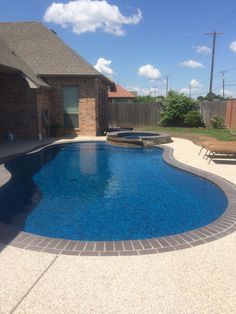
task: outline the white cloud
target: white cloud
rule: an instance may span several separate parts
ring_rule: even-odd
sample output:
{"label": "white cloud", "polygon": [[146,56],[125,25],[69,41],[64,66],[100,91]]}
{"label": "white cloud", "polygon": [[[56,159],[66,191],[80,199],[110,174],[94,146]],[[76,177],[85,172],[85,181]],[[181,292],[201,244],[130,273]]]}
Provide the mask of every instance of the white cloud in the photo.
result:
{"label": "white cloud", "polygon": [[141,66],[138,70],[138,75],[149,79],[152,81],[158,80],[161,76],[161,72],[156,68],[149,64],[147,65]]}
{"label": "white cloud", "polygon": [[189,60],[185,61],[181,63],[180,62],[180,66],[182,66],[192,68],[194,69],[199,68],[203,68],[202,62],[201,64],[200,62],[193,60]]}
{"label": "white cloud", "polygon": [[181,88],[180,90],[180,94],[181,93],[189,95],[190,89],[186,87],[185,88]]}
{"label": "white cloud", "polygon": [[[236,92],[235,91],[231,91],[226,89],[224,91],[225,97],[236,97]],[[223,89],[221,89],[220,93],[222,96],[223,92]]]}
{"label": "white cloud", "polygon": [[190,91],[190,86],[191,88],[191,93],[196,93],[200,92],[202,85],[198,80],[194,79],[193,78],[190,82],[188,87],[185,87],[180,89],[180,93],[186,94],[189,95]]}
{"label": "white cloud", "polygon": [[200,54],[210,54],[211,53],[211,49],[209,47],[205,46],[197,46],[196,48],[196,52]]}
{"label": "white cloud", "polygon": [[147,88],[143,88],[135,86],[131,87],[128,87],[127,90],[134,91],[136,91],[138,95],[143,96],[149,95],[154,96],[165,95],[165,91],[161,91],[161,90],[155,87]]}
{"label": "white cloud", "polygon": [[149,90],[149,95],[154,96],[152,97],[158,96],[159,92],[159,89],[155,87],[151,87]]}
{"label": "white cloud", "polygon": [[194,88],[195,90],[200,88],[202,86],[198,80],[194,79],[192,79],[190,83],[190,84],[193,90]]}
{"label": "white cloud", "polygon": [[104,58],[99,58],[97,61],[96,65],[94,66],[96,70],[97,70],[103,74],[106,75],[111,78],[114,73],[113,69],[110,66],[110,65],[112,62],[111,60],[107,60]]}
{"label": "white cloud", "polygon": [[142,14],[141,10],[137,9],[137,12],[131,16],[125,16],[120,12],[119,7],[115,5],[111,5],[105,0],[101,1],[97,0],[76,0],[74,1],[70,1],[66,3],[57,3],[53,2],[47,9],[44,16],[44,20],[47,22],[52,22],[60,25],[64,27],[72,27],[73,32],[79,34],[87,32],[94,32],[98,30],[101,30],[107,33],[111,33],[117,36],[121,36],[125,34],[123,26],[126,25],[138,24],[142,18]]}
{"label": "white cloud", "polygon": [[136,86],[134,87],[130,87],[126,89],[129,90],[136,91],[138,95],[143,95],[141,96],[150,95],[150,88],[141,88]]}
{"label": "white cloud", "polygon": [[229,48],[231,51],[236,52],[236,41],[234,41],[230,44]]}

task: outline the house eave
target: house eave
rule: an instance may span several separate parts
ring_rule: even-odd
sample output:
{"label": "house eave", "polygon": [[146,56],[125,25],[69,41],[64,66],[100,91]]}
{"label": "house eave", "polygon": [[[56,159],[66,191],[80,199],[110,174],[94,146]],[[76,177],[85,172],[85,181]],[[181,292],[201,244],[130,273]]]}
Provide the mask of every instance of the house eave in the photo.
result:
{"label": "house eave", "polygon": [[101,80],[106,82],[107,86],[109,86],[111,90],[114,90],[115,88],[115,83],[107,78],[107,77],[101,74],[65,74],[61,73],[53,74],[46,74],[38,73],[38,76],[42,78],[42,79],[47,78],[53,78],[51,77],[60,78],[64,77],[69,78],[77,78],[75,77],[82,78],[88,78],[101,79]]}
{"label": "house eave", "polygon": [[19,69],[12,67],[2,64],[0,64],[0,72],[9,73],[20,73],[21,71]]}

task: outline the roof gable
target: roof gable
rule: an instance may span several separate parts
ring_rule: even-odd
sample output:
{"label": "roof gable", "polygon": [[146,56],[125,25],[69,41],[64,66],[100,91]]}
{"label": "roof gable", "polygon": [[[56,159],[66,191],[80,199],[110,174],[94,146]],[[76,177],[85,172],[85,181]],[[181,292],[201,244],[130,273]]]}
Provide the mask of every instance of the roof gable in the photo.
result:
{"label": "roof gable", "polygon": [[101,76],[101,74],[78,54],[66,45],[56,34],[45,27],[42,23],[34,22],[19,22],[17,23],[0,23],[0,35],[11,50],[21,58],[33,70],[35,74],[42,75],[88,75]]}
{"label": "roof gable", "polygon": [[35,86],[40,86],[49,87],[49,85],[41,79],[34,74],[34,73],[27,64],[12,51],[11,50],[6,44],[0,36],[0,65],[2,69],[7,69],[11,71],[9,72],[20,72],[23,76],[27,78],[35,84],[37,85]]}

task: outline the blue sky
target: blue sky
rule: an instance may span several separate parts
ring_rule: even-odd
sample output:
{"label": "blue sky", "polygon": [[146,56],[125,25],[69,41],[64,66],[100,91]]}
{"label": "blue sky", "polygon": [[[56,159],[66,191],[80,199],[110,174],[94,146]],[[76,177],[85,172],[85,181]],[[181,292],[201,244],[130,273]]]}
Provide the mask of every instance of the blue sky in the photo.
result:
{"label": "blue sky", "polygon": [[129,89],[136,89],[141,93],[154,93],[152,88],[156,88],[155,94],[165,94],[165,76],[168,75],[170,88],[188,93],[188,87],[191,83],[193,97],[206,94],[209,88],[209,80],[211,56],[211,50],[212,37],[203,34],[214,30],[225,33],[217,37],[213,91],[221,94],[221,75],[219,71],[229,71],[225,74],[226,92],[231,96],[236,96],[236,0],[200,0],[196,1],[182,0],[124,0],[108,0],[104,1],[82,0],[69,1],[65,0],[54,1],[46,0],[1,0],[0,21],[43,21],[47,27],[52,28],[68,44],[89,62],[114,80]]}

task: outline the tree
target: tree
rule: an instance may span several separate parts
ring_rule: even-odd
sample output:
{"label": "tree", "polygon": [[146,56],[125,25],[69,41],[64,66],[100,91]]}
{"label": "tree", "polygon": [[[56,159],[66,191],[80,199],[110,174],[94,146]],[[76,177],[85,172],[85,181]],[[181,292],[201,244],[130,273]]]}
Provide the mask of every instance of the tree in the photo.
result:
{"label": "tree", "polygon": [[163,101],[164,96],[161,96],[153,97],[149,95],[145,96],[138,96],[135,98],[135,102],[147,104],[157,103],[158,101],[158,103]]}
{"label": "tree", "polygon": [[201,101],[206,100],[210,101],[218,99],[216,100],[224,100],[224,99],[221,95],[217,95],[213,93],[209,93],[205,96],[201,96],[197,97],[197,100]]}
{"label": "tree", "polygon": [[199,111],[193,110],[195,111],[190,111],[186,114],[185,114],[184,118],[184,122],[186,126],[191,127],[204,127],[204,124],[202,116]]}
{"label": "tree", "polygon": [[166,101],[163,108],[164,111],[161,118],[161,125],[166,126],[185,126],[184,119],[186,114],[190,111],[192,111],[196,109],[196,103],[193,99],[188,97],[183,94],[180,94],[174,91],[169,91],[167,98],[166,96]]}

